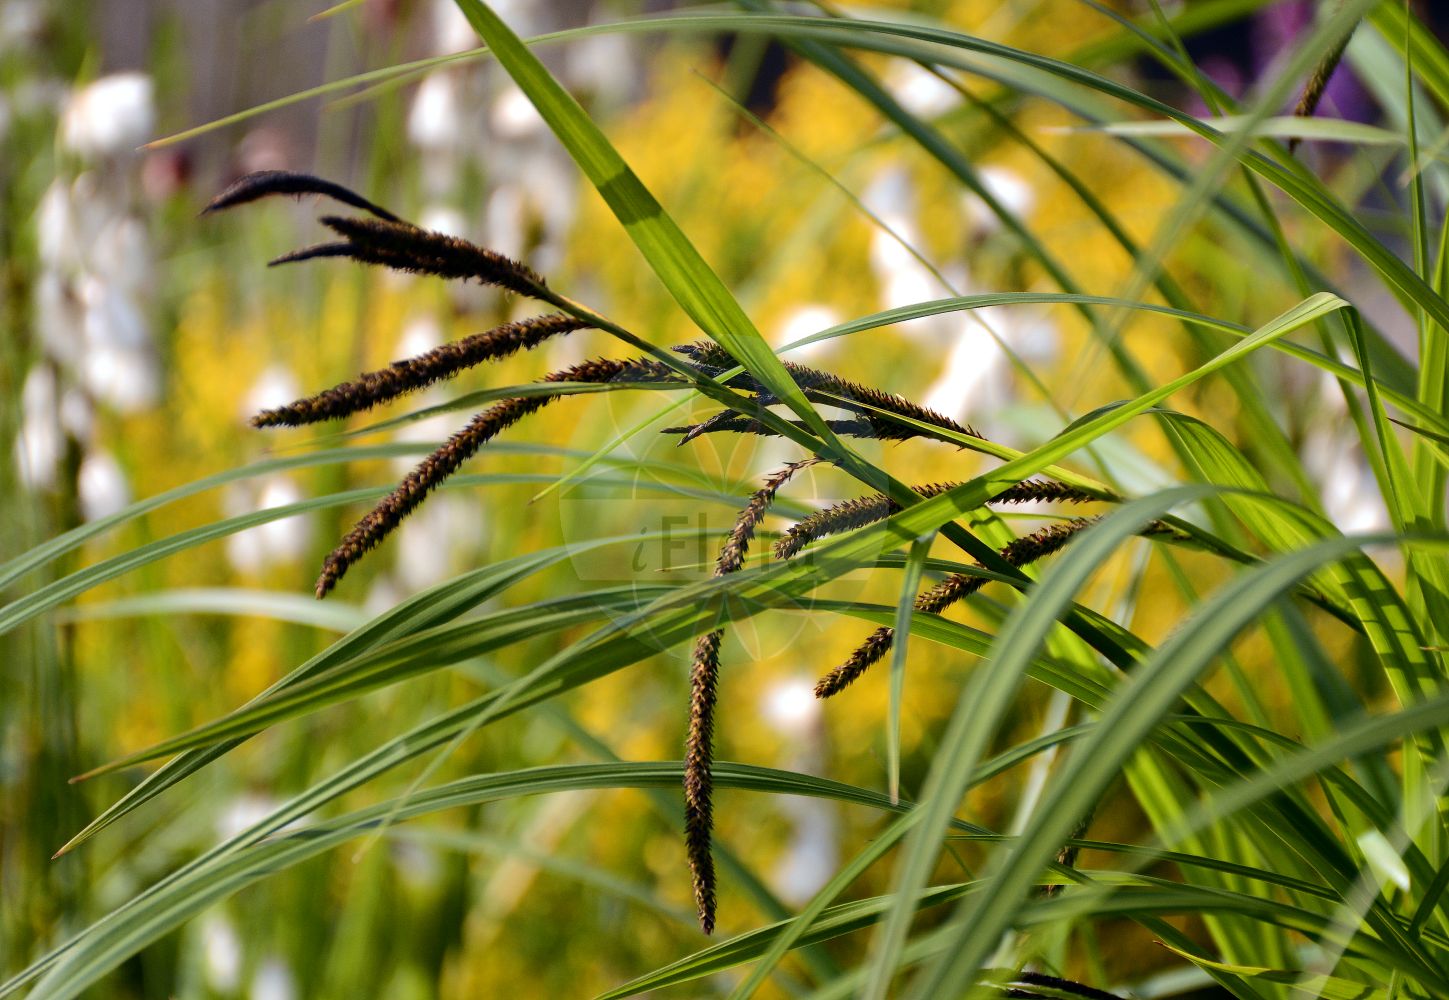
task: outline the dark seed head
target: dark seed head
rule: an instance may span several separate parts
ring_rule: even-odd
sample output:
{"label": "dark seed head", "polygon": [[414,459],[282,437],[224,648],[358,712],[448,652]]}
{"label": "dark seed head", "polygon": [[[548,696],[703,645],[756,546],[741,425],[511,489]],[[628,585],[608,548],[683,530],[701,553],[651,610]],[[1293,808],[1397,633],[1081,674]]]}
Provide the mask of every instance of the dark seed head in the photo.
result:
{"label": "dark seed head", "polygon": [[343,186],[308,174],[276,170],[251,172],[240,178],[215,197],[200,213],[204,215],[271,196],[286,195],[298,197],[311,194],[324,196],[370,213],[378,218],[399,223],[398,217]]}

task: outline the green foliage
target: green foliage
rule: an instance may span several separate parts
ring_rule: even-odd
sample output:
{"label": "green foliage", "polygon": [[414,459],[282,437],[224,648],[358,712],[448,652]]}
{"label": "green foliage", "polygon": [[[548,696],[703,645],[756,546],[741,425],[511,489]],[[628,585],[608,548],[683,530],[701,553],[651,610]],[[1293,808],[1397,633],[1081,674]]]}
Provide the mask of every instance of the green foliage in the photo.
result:
{"label": "green foliage", "polygon": [[[1433,190],[1449,177],[1443,155],[1420,148],[1415,90],[1446,101],[1449,52],[1403,7],[1352,0],[1325,17],[1250,106],[1239,107],[1188,63],[1178,33],[1212,20],[1207,13],[1127,24],[1072,63],[918,19],[782,13],[770,2],[605,25],[535,40],[564,44],[609,31],[759,36],[783,43],[880,116],[888,137],[982,199],[1050,289],[952,296],[855,318],[778,349],[600,127],[485,2],[456,0],[487,50],[377,70],[294,97],[395,81],[444,64],[493,58],[531,102],[685,318],[739,365],[710,372],[548,288],[538,297],[675,367],[679,390],[745,412],[750,398],[784,404],[798,421],[755,407],[765,428],[895,502],[890,516],[812,545],[808,557],[749,565],[735,572],[528,596],[526,583],[588,553],[661,537],[607,534],[522,552],[439,583],[374,616],[345,608],[329,619],[263,593],[190,590],[74,605],[96,587],[247,527],[383,496],[382,488],[336,489],[290,505],[208,521],[68,570],[73,553],[175,501],[271,472],[426,453],[410,444],[321,448],[218,472],[52,538],[0,565],[0,634],[108,615],[175,615],[230,603],[234,613],[327,624],[347,632],[241,707],[95,769],[94,776],[169,757],[74,835],[62,851],[85,851],[254,737],[376,692],[484,663],[497,652],[547,640],[520,675],[489,674],[487,692],[369,741],[254,823],[157,878],[0,985],[0,996],[76,997],[213,905],[348,842],[408,838],[412,820],[489,803],[589,789],[642,789],[673,819],[686,767],[677,761],[622,760],[507,769],[428,784],[438,755],[408,787],[355,804],[351,792],[517,717],[550,714],[585,746],[594,746],[563,700],[714,630],[793,611],[896,628],[884,746],[887,790],[739,762],[715,765],[714,785],[764,796],[810,796],[886,815],[798,912],[782,904],[725,848],[722,882],[753,898],[757,924],[603,993],[618,998],[676,985],[746,997],[771,987],[810,996],[966,996],[976,989],[1081,996],[1022,976],[1035,968],[1122,991],[1162,963],[1112,953],[1109,924],[1129,921],[1165,944],[1172,963],[1240,998],[1449,996],[1449,745],[1449,563],[1445,562],[1449,424],[1449,234]],[[1128,397],[1067,421],[1021,450],[851,399],[828,399],[996,462],[925,498],[819,412],[822,399],[776,352],[831,341],[863,354],[886,328],[929,316],[1041,305],[1075,310]],[[1001,123],[1041,100],[1137,154],[1179,196],[1144,248],[1128,236],[1117,205],[1091,197],[1087,179],[1019,133],[1029,154],[1080,195],[1132,267],[1123,289],[1082,289],[1045,234],[991,195],[949,117],[927,121],[898,104],[874,76],[889,58],[996,85],[973,109]],[[1346,537],[1325,513],[1268,387],[1284,368],[1324,377],[1341,391],[1392,530]],[[1038,568],[999,557],[1011,523],[985,505],[1005,489],[1040,473],[1105,500],[1128,495],[1117,448],[1129,433],[1156,442],[1173,485],[1138,491]],[[1356,25],[1402,73],[1400,130],[1277,120],[1272,113]],[[1411,214],[1412,260],[1358,219],[1358,207],[1286,151],[1287,136],[1357,143],[1407,156],[1415,181],[1395,210]],[[1177,278],[1181,246],[1205,231],[1245,248],[1290,305],[1249,302],[1250,325],[1211,315]],[[1185,612],[1165,635],[1144,636],[1133,597],[1109,613],[1085,596],[1104,566],[1131,559],[1154,524],[1150,556],[1180,585]],[[904,792],[902,706],[912,681],[907,655],[973,659],[929,744],[918,793]],[[732,509],[754,484],[711,489],[679,462],[621,459],[580,453],[592,486],[636,487]],[[1198,118],[1138,90],[1111,63],[1146,48],[1228,117]],[[985,628],[912,609],[921,580],[957,572],[986,577],[995,599],[972,598]],[[1197,360],[1164,377],[1144,362],[1127,319],[1140,314],[1182,324]],[[1015,767],[1042,768],[1009,834],[962,818]],[[661,387],[625,381],[492,387],[418,410],[411,418],[511,399]],[[1028,680],[1061,694],[1073,717],[1034,737],[1017,727]],[[1407,355],[1356,306],[1365,278],[1419,337]],[[1361,281],[1336,289],[1302,233],[1310,227],[1355,263]],[[1141,817],[1137,839],[1087,839],[1089,822],[1113,810]],[[555,865],[678,916],[631,882],[556,857]],[[553,486],[570,473],[454,476],[449,489],[527,482]],[[833,589],[865,571],[889,581],[887,604]],[[1247,677],[1236,658],[1249,641],[1270,649],[1271,676]],[[1290,692],[1293,726],[1276,732],[1264,702],[1268,689]],[[1209,390],[1232,404],[1224,424],[1186,412]],[[1177,143],[1186,132],[1211,149],[1192,163]],[[801,513],[784,490],[776,513]]]}

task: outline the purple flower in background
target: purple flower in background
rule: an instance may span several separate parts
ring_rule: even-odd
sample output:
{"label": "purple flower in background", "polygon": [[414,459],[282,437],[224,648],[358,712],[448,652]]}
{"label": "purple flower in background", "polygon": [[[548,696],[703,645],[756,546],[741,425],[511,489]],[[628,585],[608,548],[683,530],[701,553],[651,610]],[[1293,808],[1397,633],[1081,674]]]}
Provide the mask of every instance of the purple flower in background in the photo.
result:
{"label": "purple flower in background", "polygon": [[[1313,30],[1318,0],[1284,0],[1269,6],[1248,18],[1199,33],[1187,39],[1186,44],[1195,62],[1209,78],[1234,98],[1242,99],[1250,95],[1256,82],[1275,77],[1294,48]],[[1333,74],[1319,109],[1319,115],[1371,122],[1377,117],[1373,99],[1345,60]],[[1204,116],[1209,111],[1195,93],[1189,102],[1189,111]],[[1288,113],[1297,97],[1296,91],[1281,112]]]}
{"label": "purple flower in background", "polygon": [[[1295,43],[1305,37],[1313,28],[1316,3],[1306,0],[1285,0],[1257,13],[1252,33],[1253,66],[1257,70],[1269,70],[1287,54]],[[1370,121],[1375,117],[1373,101],[1345,59],[1334,72],[1322,99],[1318,113],[1326,117],[1336,117],[1356,121]]]}

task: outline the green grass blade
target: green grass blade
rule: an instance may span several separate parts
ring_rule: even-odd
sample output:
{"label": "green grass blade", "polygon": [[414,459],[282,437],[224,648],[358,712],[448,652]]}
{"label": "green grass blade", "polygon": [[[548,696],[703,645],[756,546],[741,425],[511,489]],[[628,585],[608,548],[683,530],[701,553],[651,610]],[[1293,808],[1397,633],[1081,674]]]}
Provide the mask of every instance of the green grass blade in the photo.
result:
{"label": "green grass blade", "polygon": [[26,574],[147,513],[178,501],[231,483],[292,470],[361,461],[424,455],[435,447],[418,443],[391,444],[342,448],[276,457],[226,470],[138,501],[111,515],[88,522],[55,537],[0,565],[0,588],[7,586]]}
{"label": "green grass blade", "polygon": [[914,901],[925,887],[940,850],[941,839],[965,791],[970,776],[1009,707],[1032,659],[1066,607],[1100,562],[1149,522],[1179,503],[1190,502],[1211,494],[1210,487],[1183,487],[1129,503],[1077,539],[1026,601],[1014,611],[995,644],[990,669],[977,671],[964,687],[958,706],[939,745],[922,791],[917,823],[907,836],[893,884],[895,899],[875,945],[871,976],[863,995],[870,997],[886,997],[900,964],[914,910]]}
{"label": "green grass blade", "polygon": [[108,601],[88,603],[58,612],[56,619],[65,622],[93,621],[146,616],[177,616],[191,614],[256,617],[310,626],[343,634],[362,625],[368,618],[358,606],[339,601],[318,602],[312,595],[235,587],[176,588]]}
{"label": "green grass blade", "polygon": [[919,589],[925,562],[934,539],[933,533],[915,540],[910,548],[902,577],[901,588],[894,625],[895,633],[890,666],[890,697],[888,715],[887,762],[889,794],[893,800],[899,799],[900,790],[900,716],[903,701],[906,657],[916,594]]}
{"label": "green grass blade", "polygon": [[549,73],[543,65],[489,7],[478,0],[457,0],[457,5],[599,193],[674,299],[700,329],[725,348],[773,393],[799,415],[822,440],[840,445],[732,296],[689,241],[580,106]]}
{"label": "green grass blade", "polygon": [[950,983],[968,983],[986,961],[1002,932],[1015,920],[1024,893],[1075,823],[1093,804],[1127,758],[1176,703],[1186,685],[1192,682],[1211,660],[1280,593],[1321,564],[1348,555],[1369,541],[1388,541],[1392,536],[1379,539],[1329,539],[1241,574],[1212,597],[1140,669],[1104,711],[1096,733],[1075,747],[1028,831],[990,877],[992,890],[967,903],[952,919],[953,943],[960,947],[935,964],[917,988],[920,995],[936,995]]}
{"label": "green grass blade", "polygon": [[[385,802],[261,842],[245,842],[229,850],[214,850],[129,900],[117,909],[0,986],[0,996],[8,996],[34,982],[33,996],[73,998],[131,955],[175,929],[202,910],[267,877],[369,832],[394,810],[395,802]],[[525,796],[585,789],[630,788],[676,788],[683,775],[679,762],[632,762],[553,766],[468,778],[416,793],[397,814],[403,821],[447,809],[473,806]],[[764,793],[814,796],[894,811],[886,796],[814,776],[724,762],[715,771],[716,786]]]}

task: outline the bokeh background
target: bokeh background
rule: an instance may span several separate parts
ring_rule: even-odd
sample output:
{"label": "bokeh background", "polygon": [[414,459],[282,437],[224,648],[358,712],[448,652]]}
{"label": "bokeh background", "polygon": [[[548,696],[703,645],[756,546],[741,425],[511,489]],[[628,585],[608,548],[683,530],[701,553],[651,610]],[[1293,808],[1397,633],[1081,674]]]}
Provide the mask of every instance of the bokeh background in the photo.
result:
{"label": "bokeh background", "polygon": [[[511,296],[329,263],[267,270],[266,259],[321,237],[311,202],[273,201],[220,217],[196,217],[210,195],[246,170],[299,168],[339,180],[416,221],[524,259],[558,287],[664,345],[697,337],[518,91],[494,66],[473,59],[382,86],[356,85],[150,149],[142,144],[362,71],[474,47],[475,36],[445,0],[369,0],[315,21],[323,4],[221,1],[90,3],[0,0],[0,487],[0,557],[8,558],[66,529],[228,467],[357,442],[342,429],[275,433],[250,429],[250,413],[531,310]],[[142,772],[68,785],[71,775],[225,713],[373,613],[465,569],[552,545],[676,524],[722,536],[751,481],[795,455],[780,442],[704,440],[682,451],[656,431],[696,405],[643,392],[567,399],[513,431],[464,470],[486,478],[442,491],[321,605],[308,596],[317,565],[363,504],[286,517],[144,567],[0,641],[0,968],[13,970],[162,874],[391,735],[538,662],[580,633],[547,636],[270,730],[64,859],[49,856]],[[243,893],[124,965],[98,995],[125,997],[587,996],[698,947],[673,796],[601,791],[524,800],[398,827],[376,843],[334,853]],[[1014,233],[836,82],[761,38],[601,33],[542,51],[776,344],[862,314],[948,294],[1052,287]],[[926,320],[791,355],[912,397],[1022,449],[1126,390],[1069,310],[1016,308]],[[805,610],[759,618],[727,642],[719,755],[883,788],[887,685],[871,677],[822,711],[809,686],[854,646],[865,626]],[[471,739],[440,762],[434,779],[564,760],[679,758],[685,723],[688,653],[677,649]],[[961,93],[912,64],[866,58],[899,103],[948,127],[988,184],[1087,289],[1111,295],[1131,264],[1071,191],[975,104],[989,84]],[[787,906],[806,901],[880,821],[831,803],[721,794],[719,838]],[[392,485],[413,457],[277,471],[193,496],[96,540],[61,568],[73,568],[200,524],[356,487]],[[1028,100],[1009,106],[1012,125],[1077,170],[1143,243],[1179,192],[1110,137],[1071,129],[1061,112]],[[1332,384],[1284,371],[1289,430],[1338,525],[1358,531],[1387,523]],[[911,6],[986,37],[1057,56],[1080,57],[1121,33],[1104,11],[1074,0],[924,0]],[[1204,225],[1181,244],[1170,264],[1216,316],[1252,324],[1297,301],[1295,290],[1261,273],[1232,233]],[[1233,94],[1248,93],[1312,19],[1312,3],[1245,4],[1189,41],[1195,59]],[[903,714],[902,790],[916,788],[968,661],[925,647],[914,651]],[[1153,640],[1177,622],[1185,603],[1142,547],[1098,577],[1084,603],[1131,610],[1130,627]],[[649,582],[664,557],[621,547],[531,577],[503,599],[519,604],[598,583]],[[1303,155],[1390,230],[1393,199],[1374,151],[1310,143]],[[461,379],[414,402],[437,405],[470,389],[519,383],[617,345],[587,333]],[[664,3],[519,3],[494,4],[523,36],[672,9]],[[1110,983],[1132,968],[1145,996],[1179,988],[1143,977],[1145,933],[1124,923],[1072,960],[1083,978]],[[1162,438],[1148,431],[1102,444],[1135,491],[1175,478]],[[1125,329],[1153,381],[1199,360],[1172,325],[1138,317]],[[975,457],[914,442],[880,453],[909,482],[968,478]],[[972,801],[981,822],[1007,830],[1046,772],[1033,764]],[[1326,113],[1377,121],[1374,86],[1344,69],[1329,90]],[[467,418],[456,411],[370,433],[361,443],[438,441]],[[1154,94],[1191,107],[1185,88],[1129,49],[1112,66]],[[1062,722],[1066,699],[1037,688],[1023,699],[1015,740]],[[851,494],[840,475],[820,470],[791,489],[786,511]],[[758,900],[727,878],[721,929],[739,931],[766,919]],[[1236,402],[1211,386],[1179,403],[1231,435]],[[674,574],[705,574],[713,541],[670,551]],[[859,573],[836,588],[895,602],[891,580]],[[420,767],[348,796],[351,807],[402,791]],[[1125,800],[1098,831],[1127,838],[1143,821]],[[612,457],[583,480],[548,489],[605,444]],[[1393,337],[1414,333],[1388,306],[1375,321]],[[1195,586],[1210,589],[1217,569],[1186,558]],[[1349,289],[1358,277],[1329,256],[1323,265]],[[1265,651],[1249,642],[1239,653],[1246,672]],[[1312,253],[1319,232],[1291,232]]]}

